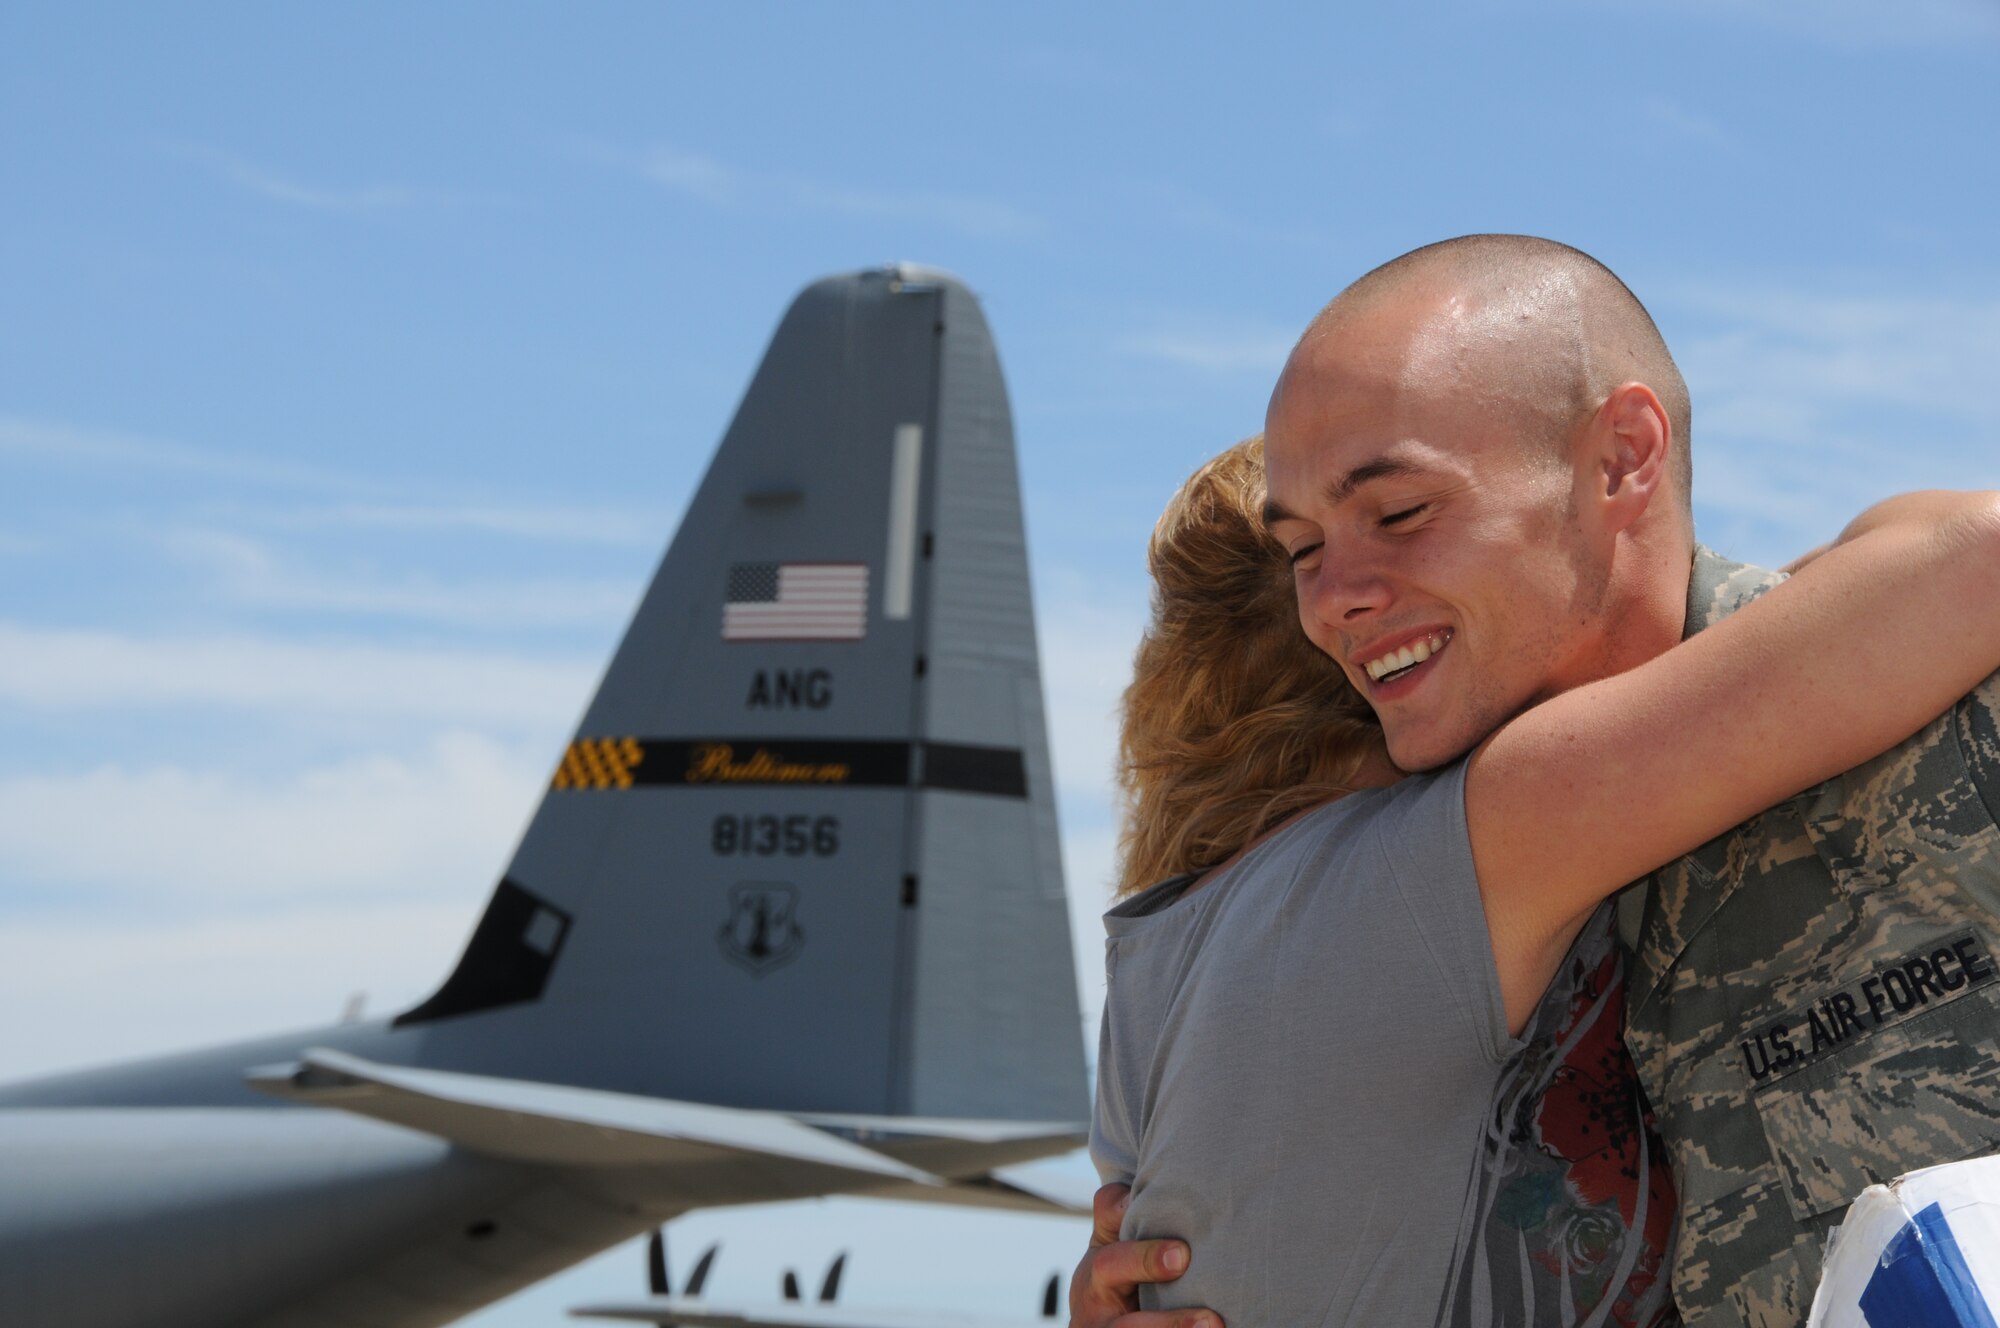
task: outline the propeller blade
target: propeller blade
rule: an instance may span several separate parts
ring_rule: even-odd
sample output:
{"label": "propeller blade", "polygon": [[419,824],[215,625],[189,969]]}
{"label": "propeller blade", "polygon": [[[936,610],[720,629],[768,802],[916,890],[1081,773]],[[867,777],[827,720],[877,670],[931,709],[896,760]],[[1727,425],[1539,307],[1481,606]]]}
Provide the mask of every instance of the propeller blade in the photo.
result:
{"label": "propeller blade", "polygon": [[825,1277],[819,1297],[820,1303],[833,1303],[836,1299],[848,1252],[843,1251],[834,1260]]}
{"label": "propeller blade", "polygon": [[690,1298],[700,1297],[705,1281],[719,1251],[719,1244],[712,1244],[702,1255],[695,1266],[683,1294]]}
{"label": "propeller blade", "polygon": [[1045,1288],[1042,1307],[1042,1317],[1052,1319],[1057,1317],[1060,1277],[1060,1273],[1050,1275]]}
{"label": "propeller blade", "polygon": [[652,1295],[664,1297],[671,1294],[663,1228],[657,1228],[649,1238],[647,1255],[648,1285]]}
{"label": "propeller blade", "polygon": [[794,1271],[786,1270],[783,1276],[783,1299],[787,1302],[798,1302],[802,1300],[798,1280]]}

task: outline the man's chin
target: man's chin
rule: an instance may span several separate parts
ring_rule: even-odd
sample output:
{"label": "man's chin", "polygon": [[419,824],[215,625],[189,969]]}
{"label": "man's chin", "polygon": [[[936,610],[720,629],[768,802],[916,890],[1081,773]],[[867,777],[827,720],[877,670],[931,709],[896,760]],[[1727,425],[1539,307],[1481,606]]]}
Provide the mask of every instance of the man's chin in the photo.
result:
{"label": "man's chin", "polygon": [[1436,770],[1468,754],[1480,741],[1476,735],[1390,734],[1385,734],[1389,759],[1402,771],[1413,774]]}

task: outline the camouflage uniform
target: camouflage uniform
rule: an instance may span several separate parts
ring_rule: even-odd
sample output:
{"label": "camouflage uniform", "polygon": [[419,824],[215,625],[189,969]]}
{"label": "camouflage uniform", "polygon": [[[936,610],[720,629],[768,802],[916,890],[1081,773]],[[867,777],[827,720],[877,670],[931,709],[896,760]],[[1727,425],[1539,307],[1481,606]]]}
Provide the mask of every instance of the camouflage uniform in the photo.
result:
{"label": "camouflage uniform", "polygon": [[[1693,1328],[1803,1324],[1817,1285],[1826,1234],[1864,1186],[1914,1168],[2000,1150],[2000,862],[2000,734],[2000,673],[1903,745],[1756,817],[1654,874],[1637,933],[1628,1000],[1627,1041],[1672,1152],[1681,1201],[1681,1231],[1671,1284],[1684,1317]],[[1698,549],[1690,593],[1689,631],[1716,621],[1781,578]]]}

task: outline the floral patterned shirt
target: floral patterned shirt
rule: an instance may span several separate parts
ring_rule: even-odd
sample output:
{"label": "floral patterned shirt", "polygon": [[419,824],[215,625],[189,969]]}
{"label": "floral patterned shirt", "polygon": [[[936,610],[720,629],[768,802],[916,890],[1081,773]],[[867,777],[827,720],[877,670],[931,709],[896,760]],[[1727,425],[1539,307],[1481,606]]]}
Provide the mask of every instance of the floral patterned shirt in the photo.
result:
{"label": "floral patterned shirt", "polygon": [[[1496,1325],[1523,1328],[1657,1328],[1678,1323],[1664,1271],[1670,1266],[1677,1198],[1667,1156],[1623,1042],[1626,955],[1613,933],[1611,905],[1601,907],[1570,951],[1524,1036],[1525,1045],[1495,1089],[1484,1142],[1485,1164],[1468,1217],[1475,1224],[1458,1251],[1456,1286],[1484,1282]],[[1454,1328],[1477,1328],[1463,1311],[1475,1298],[1458,1293],[1448,1303],[1443,1320]]]}

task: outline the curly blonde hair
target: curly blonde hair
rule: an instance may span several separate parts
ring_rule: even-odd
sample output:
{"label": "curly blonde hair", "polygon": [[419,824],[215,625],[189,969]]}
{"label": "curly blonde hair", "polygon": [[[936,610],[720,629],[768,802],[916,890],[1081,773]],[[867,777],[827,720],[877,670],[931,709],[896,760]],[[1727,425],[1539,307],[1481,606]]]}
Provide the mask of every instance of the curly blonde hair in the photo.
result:
{"label": "curly blonde hair", "polygon": [[1264,527],[1263,439],[1256,435],[1218,455],[1190,477],[1164,510],[1150,541],[1148,562],[1154,583],[1151,621],[1136,653],[1133,680],[1124,693],[1117,777],[1123,803],[1118,894],[1122,896],[1168,876],[1210,869],[1300,810],[1349,792],[1368,755],[1381,747],[1379,724],[1337,666],[1308,641],[1299,627],[1292,576],[1283,551]]}

